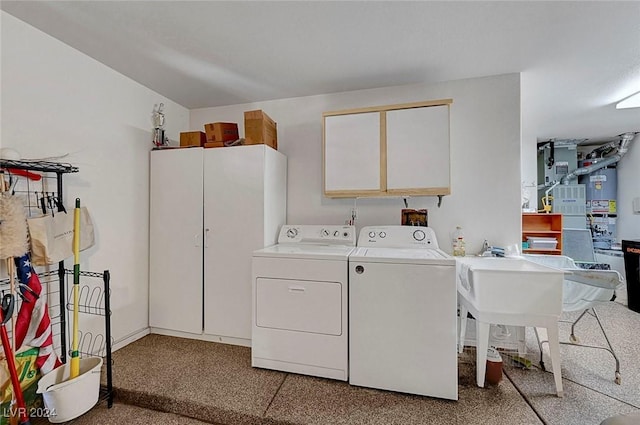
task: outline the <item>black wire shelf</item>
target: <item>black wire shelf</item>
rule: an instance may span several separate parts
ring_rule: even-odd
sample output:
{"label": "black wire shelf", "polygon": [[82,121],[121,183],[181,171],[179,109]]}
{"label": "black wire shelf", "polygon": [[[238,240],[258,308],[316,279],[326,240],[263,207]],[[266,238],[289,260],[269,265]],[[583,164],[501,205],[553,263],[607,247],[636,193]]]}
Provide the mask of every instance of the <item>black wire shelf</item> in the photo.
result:
{"label": "black wire shelf", "polygon": [[15,169],[44,172],[65,173],[76,173],[79,171],[78,167],[73,166],[70,164],[36,160],[32,161],[22,160],[14,160],[0,159],[0,168],[9,169]]}

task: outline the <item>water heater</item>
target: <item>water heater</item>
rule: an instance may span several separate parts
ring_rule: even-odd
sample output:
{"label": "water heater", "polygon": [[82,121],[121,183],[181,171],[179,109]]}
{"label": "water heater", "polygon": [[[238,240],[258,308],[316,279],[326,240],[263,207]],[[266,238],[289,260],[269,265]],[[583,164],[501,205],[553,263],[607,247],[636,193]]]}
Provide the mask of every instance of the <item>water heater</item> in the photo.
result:
{"label": "water heater", "polygon": [[[584,184],[586,188],[586,212],[597,214],[617,214],[617,170],[614,165],[609,166],[579,177],[579,183]],[[581,161],[581,167],[585,167],[598,162],[598,158],[593,160],[585,160]]]}

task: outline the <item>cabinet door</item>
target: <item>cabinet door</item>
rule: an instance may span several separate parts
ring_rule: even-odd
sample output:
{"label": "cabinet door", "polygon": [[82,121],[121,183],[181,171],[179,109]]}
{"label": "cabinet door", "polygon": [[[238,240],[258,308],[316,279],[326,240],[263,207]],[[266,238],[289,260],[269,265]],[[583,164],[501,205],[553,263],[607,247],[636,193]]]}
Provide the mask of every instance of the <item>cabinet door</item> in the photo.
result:
{"label": "cabinet door", "polygon": [[380,133],[380,112],[375,112],[330,116],[324,117],[324,192],[328,195],[352,192],[365,192],[370,191],[377,192],[381,191],[381,177],[380,168],[381,160]]}
{"label": "cabinet door", "polygon": [[440,194],[448,194],[450,185],[449,115],[449,109],[448,105],[415,108],[386,111],[387,177],[387,189],[390,193],[394,191],[408,193],[407,189],[431,189],[436,191]]}
{"label": "cabinet door", "polygon": [[203,149],[192,148],[188,149],[156,151],[151,152],[150,177],[150,252],[149,325],[154,327],[197,334],[202,334],[202,302],[203,298],[202,259],[202,202],[203,180],[202,161]]}
{"label": "cabinet door", "polygon": [[264,145],[254,145],[223,148],[205,149],[204,155],[205,267],[204,329],[206,334],[245,339],[251,339],[251,264],[253,251],[264,246],[264,173],[265,149]]}

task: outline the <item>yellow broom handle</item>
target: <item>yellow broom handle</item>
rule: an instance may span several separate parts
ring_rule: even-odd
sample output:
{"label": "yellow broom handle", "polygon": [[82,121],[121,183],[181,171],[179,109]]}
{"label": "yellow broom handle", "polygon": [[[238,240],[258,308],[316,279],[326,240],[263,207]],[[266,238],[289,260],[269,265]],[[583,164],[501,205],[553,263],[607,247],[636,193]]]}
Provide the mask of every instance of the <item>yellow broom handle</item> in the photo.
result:
{"label": "yellow broom handle", "polygon": [[74,301],[73,308],[73,331],[72,348],[70,366],[70,380],[80,375],[80,363],[78,347],[78,335],[79,331],[78,324],[79,292],[79,286],[80,258],[79,254],[80,246],[80,199],[77,197],[74,212],[74,237],[73,241],[74,263],[74,271],[73,294]]}

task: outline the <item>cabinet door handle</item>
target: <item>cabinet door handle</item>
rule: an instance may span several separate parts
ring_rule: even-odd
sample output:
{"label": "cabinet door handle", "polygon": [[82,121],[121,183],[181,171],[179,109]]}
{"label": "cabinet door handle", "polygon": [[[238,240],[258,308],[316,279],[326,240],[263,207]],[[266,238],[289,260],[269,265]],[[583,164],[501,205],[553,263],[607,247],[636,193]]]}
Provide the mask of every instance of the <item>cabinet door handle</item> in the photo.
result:
{"label": "cabinet door handle", "polygon": [[208,242],[208,236],[210,229],[208,228],[205,229],[204,244],[205,248],[207,248],[209,247]]}
{"label": "cabinet door handle", "polygon": [[289,292],[294,293],[303,293],[305,292],[305,288],[304,287],[296,286],[289,286],[288,288]]}

